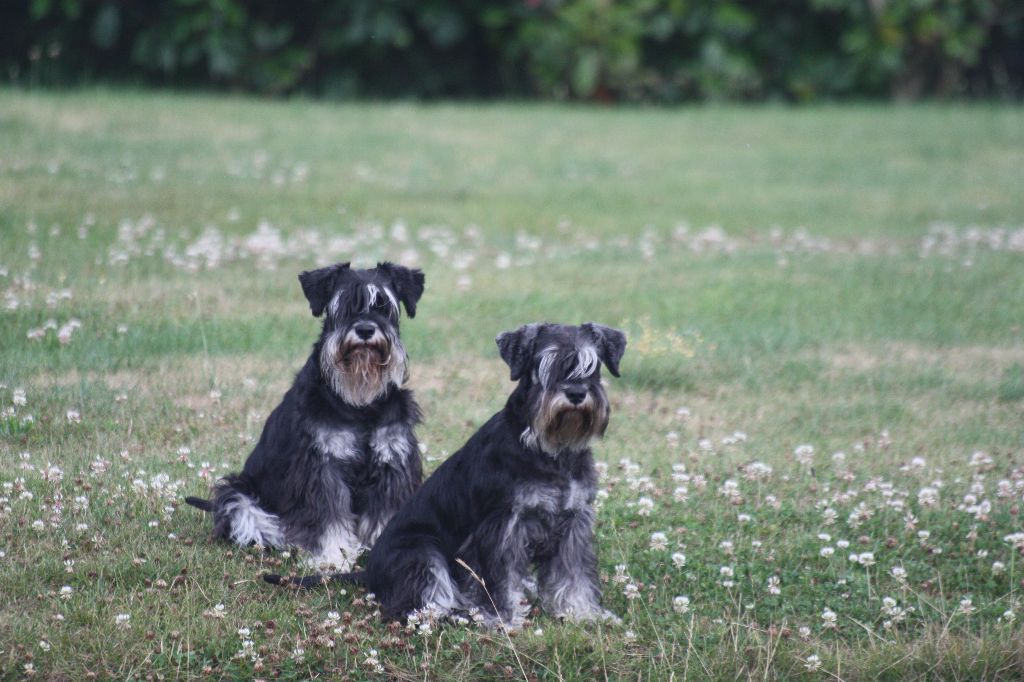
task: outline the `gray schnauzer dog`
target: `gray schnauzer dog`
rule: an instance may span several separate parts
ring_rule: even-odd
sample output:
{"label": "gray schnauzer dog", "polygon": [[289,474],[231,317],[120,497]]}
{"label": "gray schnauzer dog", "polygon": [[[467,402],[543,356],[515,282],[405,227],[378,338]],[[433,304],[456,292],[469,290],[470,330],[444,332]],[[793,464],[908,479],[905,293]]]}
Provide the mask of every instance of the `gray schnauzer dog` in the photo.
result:
{"label": "gray schnauzer dog", "polygon": [[314,317],[324,315],[322,333],[294,383],[267,420],[260,439],[240,473],[223,478],[215,484],[212,500],[190,497],[185,501],[213,514],[213,534],[243,546],[254,544],[275,548],[298,547],[311,552],[313,564],[348,570],[362,549],[370,547],[393,515],[420,485],[422,478],[420,455],[413,429],[421,415],[411,392],[402,387],[407,377],[407,356],[399,336],[399,302],[411,319],[424,289],[423,273],[386,262],[372,269],[354,270],[346,262],[300,274],[299,280]]}
{"label": "gray schnauzer dog", "polygon": [[309,587],[333,580],[365,585],[379,599],[385,618],[400,619],[417,612],[444,617],[479,613],[489,623],[517,629],[528,611],[527,592],[536,592],[544,609],[555,616],[579,620],[616,618],[602,607],[594,542],[594,509],[597,478],[589,443],[604,433],[609,419],[609,403],[599,375],[602,362],[615,377],[627,342],[621,331],[589,322],[578,327],[553,324],[532,324],[502,334],[495,339],[517,385],[502,410],[492,417],[465,445],[442,464],[396,514],[371,549],[364,571],[290,578],[267,574],[267,582]]}

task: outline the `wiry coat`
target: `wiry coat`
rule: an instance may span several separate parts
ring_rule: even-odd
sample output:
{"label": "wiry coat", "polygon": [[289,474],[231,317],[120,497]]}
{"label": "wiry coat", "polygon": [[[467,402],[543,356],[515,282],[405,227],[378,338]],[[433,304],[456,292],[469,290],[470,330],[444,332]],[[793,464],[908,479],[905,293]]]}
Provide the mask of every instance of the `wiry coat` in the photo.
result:
{"label": "wiry coat", "polygon": [[254,544],[276,547],[298,547],[311,552],[313,563],[348,569],[362,549],[369,547],[402,503],[410,497],[423,479],[420,456],[413,429],[421,417],[411,392],[401,387],[406,375],[405,353],[398,336],[398,301],[403,303],[411,318],[423,289],[423,274],[385,263],[372,270],[354,271],[344,264],[303,274],[300,279],[314,315],[326,314],[322,333],[293,384],[267,420],[259,441],[240,472],[218,480],[210,503],[190,497],[189,502],[213,511],[214,535],[243,545]]}
{"label": "wiry coat", "polygon": [[[553,615],[578,619],[613,618],[602,606],[593,536],[596,477],[589,440],[604,433],[609,409],[600,380],[599,365],[590,358],[600,358],[616,376],[626,341],[621,332],[600,326],[530,325],[498,337],[499,348],[519,383],[502,410],[491,418],[464,446],[441,465],[392,519],[369,554],[364,572],[330,577],[365,584],[377,597],[387,618],[400,618],[422,609],[437,615],[480,613],[490,622],[514,628],[520,625],[527,609],[524,598],[534,584],[543,607]],[[315,575],[296,581],[305,587],[317,584],[324,579]],[[576,401],[573,408],[557,405],[561,395]],[[586,413],[586,418],[573,421],[573,412]],[[536,433],[545,424],[556,424],[545,433]],[[585,435],[578,425],[588,424]],[[476,577],[459,563],[469,565]],[[559,421],[561,412],[571,417]]]}

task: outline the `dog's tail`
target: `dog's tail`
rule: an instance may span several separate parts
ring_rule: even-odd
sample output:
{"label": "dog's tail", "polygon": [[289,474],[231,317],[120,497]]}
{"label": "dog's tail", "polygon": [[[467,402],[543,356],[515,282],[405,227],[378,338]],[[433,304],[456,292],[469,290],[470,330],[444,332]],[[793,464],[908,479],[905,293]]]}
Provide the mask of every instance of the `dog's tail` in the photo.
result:
{"label": "dog's tail", "polygon": [[282,576],[275,574],[264,574],[263,579],[270,584],[289,586],[300,589],[306,589],[329,583],[338,582],[356,585],[366,585],[367,581],[366,571],[357,571],[353,572],[343,572],[325,575],[319,574],[297,577]]}
{"label": "dog's tail", "polygon": [[212,501],[202,498],[192,496],[188,496],[184,498],[186,503],[199,509],[205,512],[213,512],[213,506]]}

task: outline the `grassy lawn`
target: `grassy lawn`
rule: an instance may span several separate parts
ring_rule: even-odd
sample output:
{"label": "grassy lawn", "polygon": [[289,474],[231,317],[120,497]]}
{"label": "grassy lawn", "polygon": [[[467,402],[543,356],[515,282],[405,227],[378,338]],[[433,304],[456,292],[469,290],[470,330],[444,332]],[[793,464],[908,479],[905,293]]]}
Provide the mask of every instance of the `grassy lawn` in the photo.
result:
{"label": "grassy lawn", "polygon": [[[331,105],[128,93],[27,94],[0,93],[0,677],[355,679],[1020,679],[1024,674],[1024,535],[1020,515],[1024,478],[1024,109],[997,106],[621,109],[520,105]],[[332,589],[296,594],[262,584],[261,572],[295,570],[302,557],[210,542],[208,521],[180,501],[241,464],[318,332],[296,281],[298,271],[344,259],[368,266],[382,258],[422,267],[428,282],[416,319],[402,322],[415,390],[426,417],[418,431],[429,470],[502,405],[511,385],[492,338],[529,321],[598,322],[624,328],[630,337],[620,380],[610,379],[611,427],[594,451],[607,466],[597,520],[605,605],[624,618],[622,626],[562,624],[538,613],[515,635],[443,625],[416,630],[381,623],[365,593]]]}

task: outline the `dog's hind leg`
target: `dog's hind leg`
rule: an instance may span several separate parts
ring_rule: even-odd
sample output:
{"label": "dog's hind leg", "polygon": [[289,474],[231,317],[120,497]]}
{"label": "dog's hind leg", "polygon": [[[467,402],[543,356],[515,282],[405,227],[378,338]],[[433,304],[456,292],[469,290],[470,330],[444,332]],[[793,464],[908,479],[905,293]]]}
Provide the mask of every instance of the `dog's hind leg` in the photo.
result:
{"label": "dog's hind leg", "polygon": [[264,547],[283,548],[286,544],[279,517],[267,511],[260,506],[255,498],[244,491],[237,477],[230,476],[218,481],[211,504],[214,516],[213,531],[215,536],[227,539],[241,546],[256,544]]}

